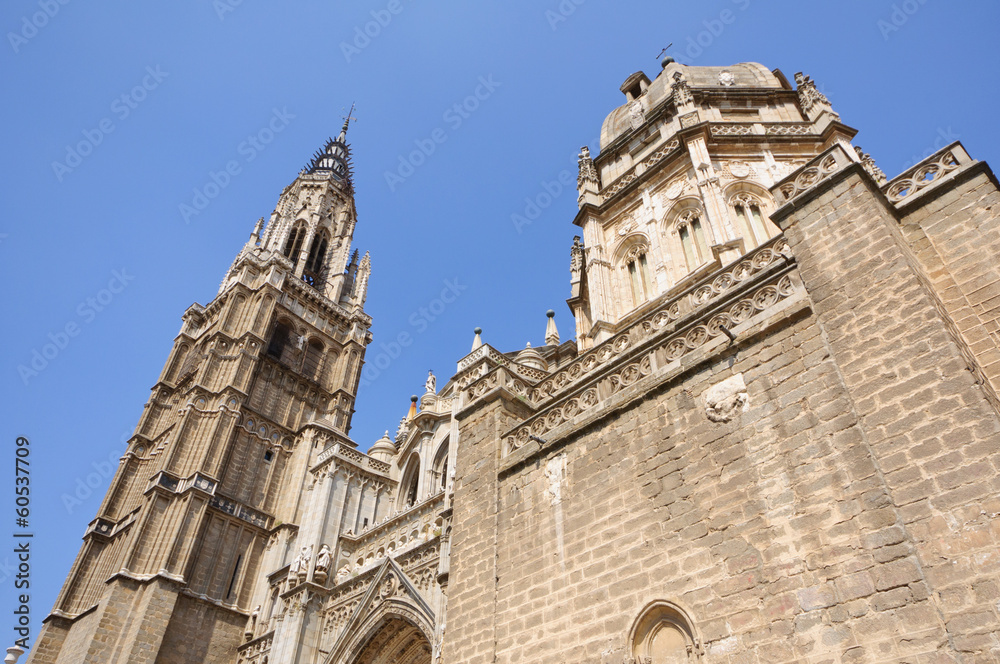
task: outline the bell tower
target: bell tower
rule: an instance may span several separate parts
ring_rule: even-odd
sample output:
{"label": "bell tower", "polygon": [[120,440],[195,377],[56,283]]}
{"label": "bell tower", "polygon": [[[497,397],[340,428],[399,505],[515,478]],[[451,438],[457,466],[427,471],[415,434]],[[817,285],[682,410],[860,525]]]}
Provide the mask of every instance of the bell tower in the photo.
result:
{"label": "bell tower", "polygon": [[87,529],[81,550],[27,661],[34,663],[67,662],[137,663],[223,661],[236,652],[252,609],[255,587],[270,552],[284,549],[301,520],[310,467],[320,452],[334,443],[355,448],[348,436],[371,320],[364,310],[371,262],[351,247],[356,218],[347,119],[338,137],[329,139],[281,195],[266,225],[262,217],[226,274],[215,298],[205,306],[194,304],[184,313],[182,326],[98,513]]}

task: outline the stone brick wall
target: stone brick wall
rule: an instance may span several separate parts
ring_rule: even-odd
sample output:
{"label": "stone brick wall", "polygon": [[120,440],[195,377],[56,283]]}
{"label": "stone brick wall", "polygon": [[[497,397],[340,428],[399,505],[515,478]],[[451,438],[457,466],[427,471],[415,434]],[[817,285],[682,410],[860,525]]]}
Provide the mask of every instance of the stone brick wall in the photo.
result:
{"label": "stone brick wall", "polygon": [[994,393],[1000,392],[1000,263],[1000,193],[989,169],[975,167],[969,174],[969,179],[939,196],[904,209],[901,229],[933,286],[970,350],[975,356],[982,372]]}
{"label": "stone brick wall", "polygon": [[851,168],[788,218],[779,221],[801,265],[802,277],[812,296],[819,320],[863,426],[865,435],[891,496],[878,537],[906,537],[916,546],[920,586],[910,588],[910,595],[897,588],[895,601],[908,602],[928,594],[937,620],[945,624],[951,653],[967,653],[977,661],[995,656],[1000,630],[991,589],[995,588],[1000,562],[997,550],[1000,479],[1000,425],[995,408],[967,365],[948,320],[943,318],[918,264],[910,255],[891,208],[859,168]]}
{"label": "stone brick wall", "polygon": [[[999,633],[1000,417],[968,366],[959,330],[952,324],[921,259],[921,249],[905,239],[895,210],[860,167],[848,166],[776,215],[799,265],[799,277],[808,297],[737,340],[737,344],[687,356],[680,374],[666,375],[653,387],[636,388],[601,416],[546,443],[511,467],[497,463],[499,437],[524,415],[495,397],[467,405],[462,420],[444,661],[549,662],[582,661],[618,664],[632,657],[631,629],[645,607],[658,600],[671,601],[692,619],[693,654],[708,662],[996,662]],[[705,398],[722,382],[744,385],[746,405],[723,418],[709,417]],[[984,275],[996,266],[969,258]],[[986,182],[975,201],[993,197]],[[970,225],[994,222],[975,216]]]}
{"label": "stone brick wall", "polygon": [[155,660],[155,664],[187,664],[191,662],[235,662],[236,648],[242,639],[246,619],[237,613],[209,605],[185,596],[181,596],[167,626],[163,641]]}

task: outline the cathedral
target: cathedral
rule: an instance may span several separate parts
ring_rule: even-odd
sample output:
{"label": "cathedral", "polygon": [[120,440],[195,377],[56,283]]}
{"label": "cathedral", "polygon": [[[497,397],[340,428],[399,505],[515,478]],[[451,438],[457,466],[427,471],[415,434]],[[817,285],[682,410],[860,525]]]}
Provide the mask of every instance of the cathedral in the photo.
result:
{"label": "cathedral", "polygon": [[654,79],[639,71],[623,80],[621,104],[602,121],[599,154],[579,153],[577,233],[569,249],[569,299],[576,329],[558,332],[551,312],[544,346],[502,350],[475,336],[450,377],[430,375],[395,429],[374,442],[351,440],[349,430],[372,323],[365,309],[372,260],[351,246],[357,216],[347,123],[281,193],[270,217],[258,221],[209,304],[190,307],[76,560],[27,660],[31,664],[553,664],[999,662],[1000,646],[1000,193],[993,171],[955,142],[890,180],[852,140],[855,136],[811,79],[747,62],[726,67],[684,66],[667,57]]}

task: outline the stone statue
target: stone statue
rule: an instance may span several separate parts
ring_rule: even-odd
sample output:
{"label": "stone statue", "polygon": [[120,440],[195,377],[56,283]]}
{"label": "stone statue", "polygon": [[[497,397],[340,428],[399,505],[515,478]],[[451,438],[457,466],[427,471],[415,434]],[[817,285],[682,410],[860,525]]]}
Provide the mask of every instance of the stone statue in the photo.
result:
{"label": "stone statue", "polygon": [[432,394],[436,394],[436,378],[431,370],[429,370],[427,379],[425,385],[426,392]]}
{"label": "stone statue", "polygon": [[311,560],[311,547],[303,546],[301,549],[300,553],[292,562],[290,568],[290,576],[296,576],[303,577],[307,574],[310,560]]}
{"label": "stone statue", "polygon": [[252,640],[258,619],[261,607],[259,604],[252,612],[249,617],[246,625],[244,634],[246,641]]}
{"label": "stone statue", "polygon": [[349,566],[345,565],[338,572],[335,579],[335,583],[339,584],[346,580],[350,576],[350,571]]}
{"label": "stone statue", "polygon": [[332,560],[332,552],[327,544],[323,544],[317,556],[315,571],[316,576],[322,575],[325,579],[329,571]]}

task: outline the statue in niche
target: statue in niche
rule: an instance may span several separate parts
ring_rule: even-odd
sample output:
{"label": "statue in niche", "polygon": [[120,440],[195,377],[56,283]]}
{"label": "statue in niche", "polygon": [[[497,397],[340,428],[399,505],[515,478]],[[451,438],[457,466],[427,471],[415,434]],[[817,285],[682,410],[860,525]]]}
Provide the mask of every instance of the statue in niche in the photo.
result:
{"label": "statue in niche", "polygon": [[303,546],[301,549],[300,554],[292,561],[289,573],[291,577],[295,577],[304,578],[308,571],[309,564],[311,560],[311,546]]}
{"label": "statue in niche", "polygon": [[330,548],[327,544],[323,544],[317,555],[316,564],[314,575],[318,581],[325,581],[329,571],[332,560],[332,552]]}

